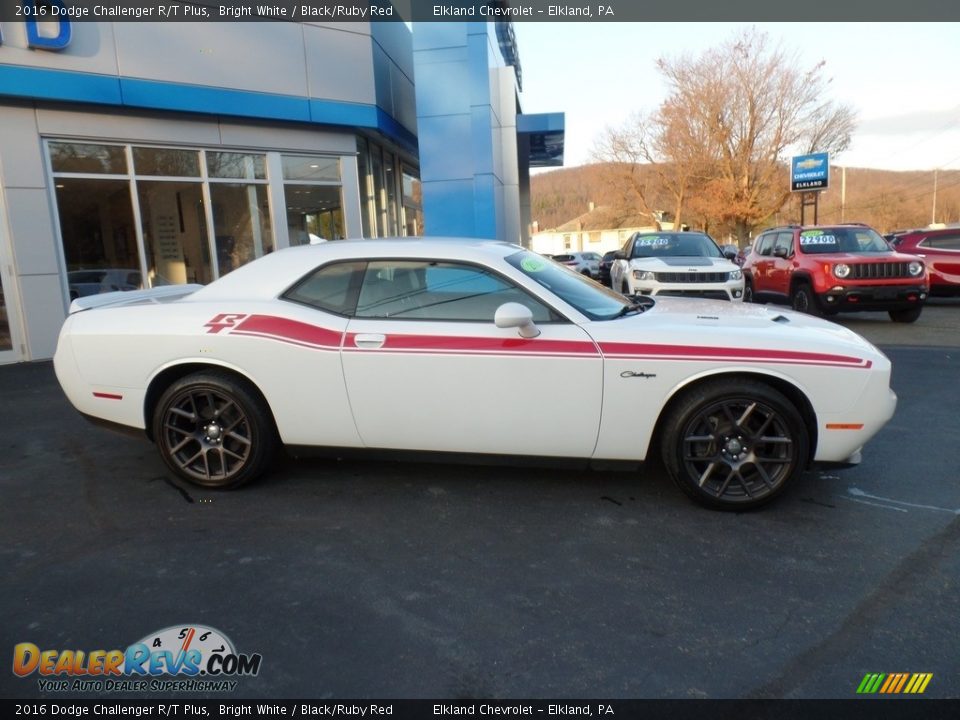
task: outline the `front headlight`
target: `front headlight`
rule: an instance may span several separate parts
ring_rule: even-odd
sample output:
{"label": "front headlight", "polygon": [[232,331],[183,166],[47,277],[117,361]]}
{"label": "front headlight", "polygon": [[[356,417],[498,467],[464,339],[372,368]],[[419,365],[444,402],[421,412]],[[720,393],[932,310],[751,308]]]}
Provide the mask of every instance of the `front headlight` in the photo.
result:
{"label": "front headlight", "polygon": [[738,280],[742,279],[742,271],[738,269],[730,272],[729,277],[730,280]]}
{"label": "front headlight", "polygon": [[851,271],[849,265],[841,263],[834,265],[833,270],[834,275],[838,278],[842,279],[848,277]]}
{"label": "front headlight", "polygon": [[634,270],[633,275],[634,279],[640,281],[651,281],[655,280],[655,273],[650,271]]}
{"label": "front headlight", "polygon": [[908,270],[911,276],[918,276],[922,274],[924,269],[923,263],[918,261],[911,261],[908,267]]}

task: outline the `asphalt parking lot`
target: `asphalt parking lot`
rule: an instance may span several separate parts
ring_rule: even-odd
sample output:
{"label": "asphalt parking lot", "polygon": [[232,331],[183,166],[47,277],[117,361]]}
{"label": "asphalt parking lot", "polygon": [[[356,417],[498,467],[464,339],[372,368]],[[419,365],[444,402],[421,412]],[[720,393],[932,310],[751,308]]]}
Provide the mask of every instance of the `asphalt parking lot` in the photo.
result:
{"label": "asphalt parking lot", "polygon": [[[868,447],[857,469],[811,472],[778,503],[760,512],[735,514],[712,512],[690,504],[655,465],[638,474],[323,460],[281,461],[273,476],[235,493],[213,493],[173,484],[150,443],[93,428],[68,408],[47,362],[0,367],[0,573],[5,579],[0,608],[0,650],[28,640],[44,649],[119,649],[163,627],[198,622],[224,631],[241,651],[264,656],[259,676],[244,679],[229,697],[322,698],[611,698],[851,698],[865,673],[933,672],[926,697],[960,697],[960,475],[956,460],[960,379],[960,301],[934,301],[915,326],[892,325],[882,314],[840,319],[882,346],[894,362],[893,385],[901,400],[895,417]],[[8,671],[0,672],[1,697],[56,697]]]}

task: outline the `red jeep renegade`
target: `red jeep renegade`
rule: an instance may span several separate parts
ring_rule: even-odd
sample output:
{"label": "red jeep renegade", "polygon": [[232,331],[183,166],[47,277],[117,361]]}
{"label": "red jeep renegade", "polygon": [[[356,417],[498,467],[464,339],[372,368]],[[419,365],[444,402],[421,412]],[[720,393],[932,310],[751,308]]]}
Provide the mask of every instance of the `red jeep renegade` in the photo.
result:
{"label": "red jeep renegade", "polygon": [[886,310],[893,321],[909,323],[918,319],[929,290],[929,280],[922,261],[916,257],[895,252],[877,232],[862,223],[825,226],[787,226],[766,230],[757,237],[746,256],[743,268],[745,282],[744,301],[788,303],[796,310],[814,315],[832,315],[838,312]]}

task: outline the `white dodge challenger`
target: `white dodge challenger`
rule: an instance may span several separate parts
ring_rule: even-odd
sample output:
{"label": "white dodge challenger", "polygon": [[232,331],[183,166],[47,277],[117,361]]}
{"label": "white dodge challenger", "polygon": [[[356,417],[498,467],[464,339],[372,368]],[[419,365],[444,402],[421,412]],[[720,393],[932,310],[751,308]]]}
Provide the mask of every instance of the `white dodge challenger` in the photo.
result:
{"label": "white dodge challenger", "polygon": [[849,330],[809,316],[762,306],[688,299],[626,298],[518,246],[497,241],[396,239],[345,241],[281,250],[236,270],[207,286],[179,286],[87,296],[74,301],[59,337],[54,369],[67,397],[80,412],[97,422],[139,430],[156,443],[164,463],[180,478],[207,487],[234,487],[265,473],[278,446],[323,448],[335,452],[368,449],[457,454],[477,460],[519,456],[589,460],[595,465],[638,463],[659,452],[671,477],[691,498],[715,508],[742,509],[771,501],[813,462],[856,463],[863,445],[892,417],[897,399],[889,387],[891,364],[879,350]]}

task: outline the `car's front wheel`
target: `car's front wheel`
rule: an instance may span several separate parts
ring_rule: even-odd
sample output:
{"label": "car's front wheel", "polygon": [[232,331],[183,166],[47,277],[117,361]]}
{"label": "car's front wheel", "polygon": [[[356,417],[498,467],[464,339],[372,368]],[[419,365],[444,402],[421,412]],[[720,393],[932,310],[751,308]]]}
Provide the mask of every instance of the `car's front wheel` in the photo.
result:
{"label": "car's front wheel", "polygon": [[892,321],[900,323],[913,323],[920,317],[922,310],[922,306],[921,306],[899,310],[891,310],[888,313]]}
{"label": "car's front wheel", "polygon": [[204,487],[221,489],[238,487],[262,474],[270,464],[278,444],[277,435],[270,410],[257,390],[247,382],[228,373],[216,371],[207,371],[189,375],[173,383],[162,395],[156,406],[153,417],[153,433],[162,458],[169,469],[182,479]]}
{"label": "car's front wheel", "polygon": [[796,311],[818,317],[822,314],[817,300],[810,285],[804,282],[796,284],[791,295],[791,306]]}
{"label": "car's front wheel", "polygon": [[790,400],[772,387],[757,381],[737,379],[710,381],[692,388],[680,397],[663,419],[661,438],[661,450],[666,468],[674,481],[687,495],[701,504],[718,509],[735,510],[754,508],[772,501],[802,472],[809,453],[809,433],[799,412]]}
{"label": "car's front wheel", "polygon": [[752,283],[749,279],[744,282],[743,299],[743,303],[750,303],[754,302],[754,295]]}

